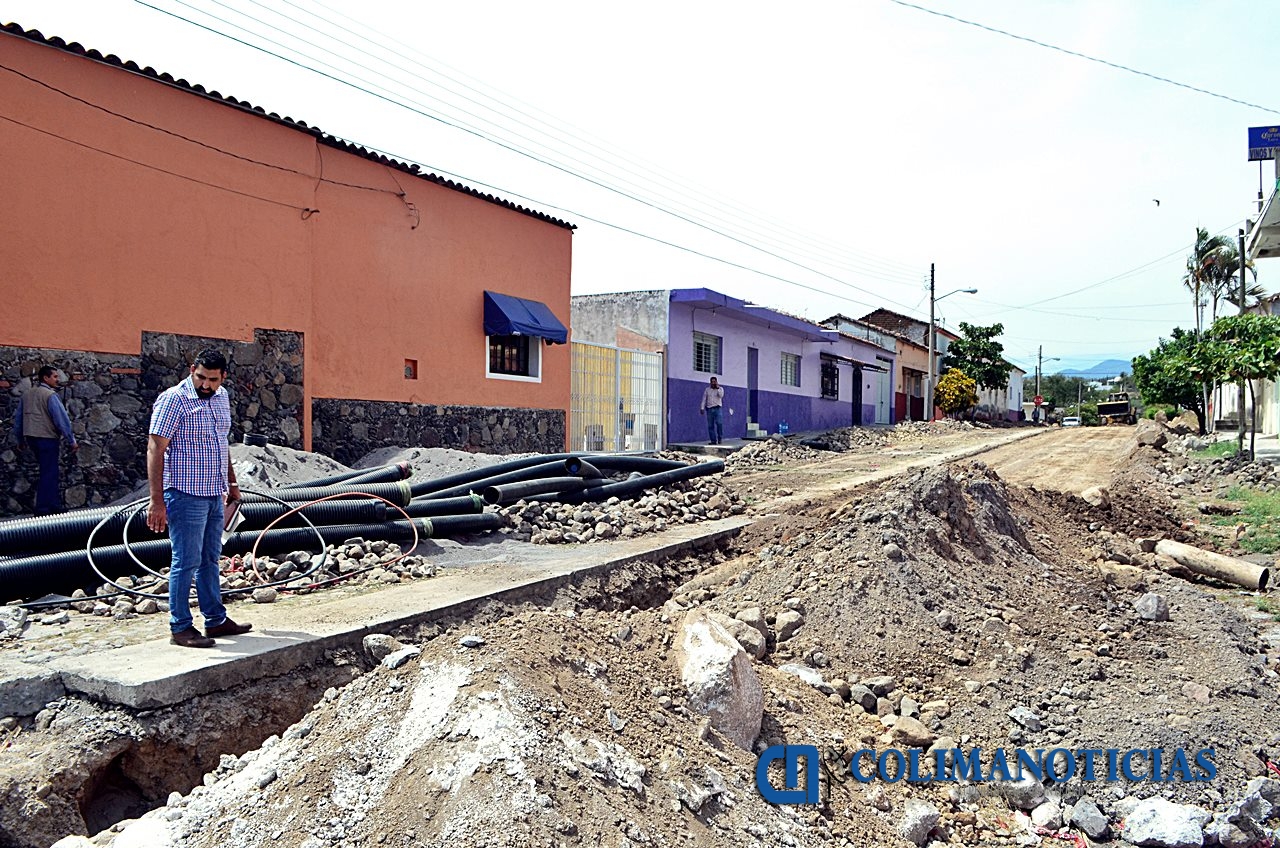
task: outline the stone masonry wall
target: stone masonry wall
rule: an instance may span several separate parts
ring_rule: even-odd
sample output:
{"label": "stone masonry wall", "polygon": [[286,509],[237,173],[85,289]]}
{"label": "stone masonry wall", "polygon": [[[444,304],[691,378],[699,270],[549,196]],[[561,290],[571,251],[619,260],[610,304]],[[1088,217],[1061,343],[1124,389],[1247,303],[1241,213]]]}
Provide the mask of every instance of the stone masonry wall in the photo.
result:
{"label": "stone masonry wall", "polygon": [[19,398],[41,365],[49,364],[63,370],[69,382],[60,390],[81,449],[75,455],[63,448],[61,484],[67,508],[102,505],[124,497],[146,484],[146,439],[152,405],[157,394],[185,377],[192,356],[205,347],[215,347],[230,355],[229,389],[233,407],[232,439],[239,440],[246,431],[265,434],[271,442],[301,448],[302,379],[302,335],[290,332],[257,330],[253,343],[144,332],[140,356],[0,346],[0,425],[5,429],[0,441],[0,518],[31,513],[37,469],[33,454],[18,450],[10,435]]}
{"label": "stone masonry wall", "polygon": [[312,448],[348,465],[375,449],[388,446],[446,448],[485,453],[504,454],[533,452],[555,453],[564,451],[566,422],[564,410],[425,405],[405,403],[328,399],[312,399]]}

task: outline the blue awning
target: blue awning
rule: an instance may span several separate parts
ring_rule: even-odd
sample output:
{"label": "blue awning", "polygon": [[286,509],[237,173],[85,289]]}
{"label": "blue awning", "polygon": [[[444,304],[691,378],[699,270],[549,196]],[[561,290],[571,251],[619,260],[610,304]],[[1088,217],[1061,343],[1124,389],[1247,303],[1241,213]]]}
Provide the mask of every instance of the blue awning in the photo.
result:
{"label": "blue awning", "polygon": [[568,338],[568,330],[555,316],[547,305],[541,302],[493,292],[484,291],[484,331],[486,335],[509,335],[541,337],[551,343],[564,344]]}

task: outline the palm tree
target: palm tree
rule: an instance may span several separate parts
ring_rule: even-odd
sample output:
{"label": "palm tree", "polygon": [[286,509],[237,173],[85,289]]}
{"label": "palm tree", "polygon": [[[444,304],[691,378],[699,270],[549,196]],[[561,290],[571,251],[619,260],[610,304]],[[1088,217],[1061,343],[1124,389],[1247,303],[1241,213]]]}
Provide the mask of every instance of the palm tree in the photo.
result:
{"label": "palm tree", "polygon": [[1203,332],[1202,296],[1212,291],[1211,281],[1220,265],[1216,259],[1226,248],[1235,248],[1230,238],[1222,235],[1210,236],[1207,230],[1197,227],[1195,244],[1192,252],[1187,259],[1187,272],[1183,279],[1184,284],[1193,294],[1197,333]]}
{"label": "palm tree", "polygon": [[[1238,292],[1240,264],[1240,255],[1236,244],[1229,242],[1213,254],[1206,281],[1208,292],[1212,302],[1211,321],[1217,319],[1218,301],[1223,300],[1238,304]],[[1257,282],[1257,273],[1252,260],[1246,260],[1245,267],[1253,273],[1254,285],[1246,287],[1246,303],[1250,300],[1256,303],[1266,292]]]}

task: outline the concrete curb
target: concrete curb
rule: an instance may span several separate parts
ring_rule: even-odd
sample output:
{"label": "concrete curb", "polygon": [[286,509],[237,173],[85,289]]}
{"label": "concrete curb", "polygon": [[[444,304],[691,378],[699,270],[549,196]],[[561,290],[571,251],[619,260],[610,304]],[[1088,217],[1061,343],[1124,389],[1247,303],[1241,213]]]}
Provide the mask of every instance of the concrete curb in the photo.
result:
{"label": "concrete curb", "polygon": [[12,661],[0,666],[0,714],[30,715],[66,692],[137,709],[154,709],[257,680],[278,676],[324,660],[325,652],[335,649],[361,650],[364,636],[427,623],[458,613],[482,600],[514,601],[532,592],[554,590],[578,578],[607,573],[636,561],[669,556],[735,536],[754,521],[742,516],[693,525],[677,525],[658,535],[585,546],[565,547],[565,556],[548,563],[517,565],[496,572],[463,567],[433,578],[362,595],[318,603],[293,605],[288,610],[266,606],[251,607],[259,628],[244,636],[219,640],[215,648],[198,650],[171,646],[165,638],[74,656],[57,657],[44,666]]}

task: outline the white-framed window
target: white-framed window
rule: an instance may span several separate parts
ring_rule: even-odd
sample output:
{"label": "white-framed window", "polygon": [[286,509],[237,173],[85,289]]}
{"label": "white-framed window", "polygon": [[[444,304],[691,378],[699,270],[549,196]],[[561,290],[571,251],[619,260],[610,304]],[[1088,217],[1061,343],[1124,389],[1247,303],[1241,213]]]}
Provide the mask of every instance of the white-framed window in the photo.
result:
{"label": "white-framed window", "polygon": [[693,363],[695,371],[720,375],[722,372],[722,341],[721,337],[700,332],[693,331]]}
{"label": "white-framed window", "polygon": [[801,356],[796,354],[788,353],[785,352],[781,354],[781,384],[787,386],[800,387],[801,383]]}
{"label": "white-framed window", "polygon": [[503,335],[487,337],[486,378],[534,382],[541,382],[541,361],[542,339],[528,336]]}

